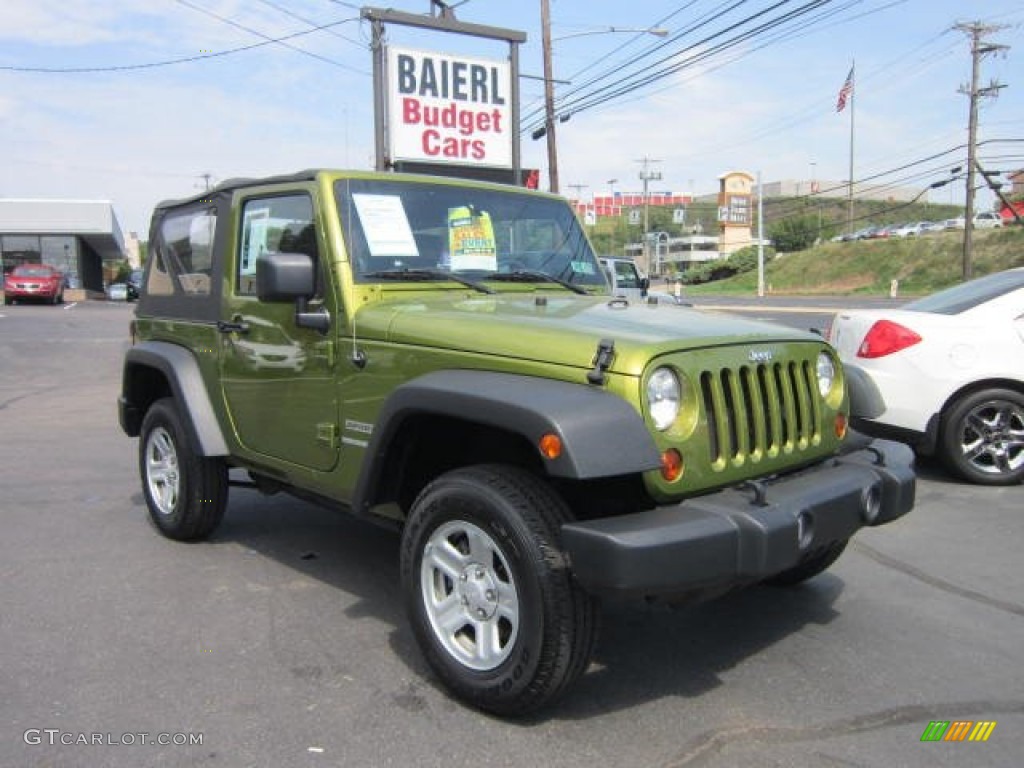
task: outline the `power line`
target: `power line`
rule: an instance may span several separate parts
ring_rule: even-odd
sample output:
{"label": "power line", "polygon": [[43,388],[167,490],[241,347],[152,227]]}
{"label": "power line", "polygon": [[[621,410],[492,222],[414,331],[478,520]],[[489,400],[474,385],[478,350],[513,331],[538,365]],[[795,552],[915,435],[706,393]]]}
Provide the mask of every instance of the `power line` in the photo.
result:
{"label": "power line", "polygon": [[[621,78],[598,92],[582,96],[561,106],[563,111],[580,112],[645,87],[743,43],[764,32],[786,23],[834,0],[813,0],[800,7],[744,31],[738,31],[746,24],[782,6],[790,0],[781,0],[772,6],[705,37],[667,59],[677,58],[683,54],[694,52],[686,58],[653,71],[637,73]],[[716,39],[733,32],[737,34],[706,49],[701,48]],[[662,64],[667,60],[663,59],[656,64]]]}
{"label": "power line", "polygon": [[279,39],[272,38],[257,30],[253,29],[231,19],[225,17],[189,2],[189,0],[174,0],[179,4],[211,17],[231,26],[262,38],[269,42],[273,42],[289,49],[333,66],[362,74],[367,74],[365,71],[292,45]]}
{"label": "power line", "polygon": [[[320,25],[314,28],[267,40],[263,42],[255,43],[226,50],[155,62],[124,65],[77,67],[33,67],[6,65],[0,65],[0,71],[51,74],[97,73],[140,70],[156,68],[222,57],[309,35],[315,32],[360,20],[357,18],[350,18]],[[364,71],[359,74],[370,74]]]}
{"label": "power line", "polygon": [[[257,0],[261,3],[278,11],[283,14],[309,25],[313,27],[317,27],[317,22],[304,17],[277,3],[267,0]],[[328,32],[333,36],[360,47],[364,45],[363,41],[357,40],[347,37],[330,28]]]}

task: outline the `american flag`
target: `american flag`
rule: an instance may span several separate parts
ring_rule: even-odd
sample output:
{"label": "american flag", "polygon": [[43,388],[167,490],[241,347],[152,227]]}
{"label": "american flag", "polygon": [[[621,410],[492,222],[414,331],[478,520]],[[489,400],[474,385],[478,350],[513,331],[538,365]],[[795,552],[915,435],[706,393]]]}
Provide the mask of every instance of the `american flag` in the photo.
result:
{"label": "american flag", "polygon": [[848,99],[853,92],[854,88],[854,67],[852,66],[845,81],[839,91],[836,108],[836,112],[841,112],[845,107]]}

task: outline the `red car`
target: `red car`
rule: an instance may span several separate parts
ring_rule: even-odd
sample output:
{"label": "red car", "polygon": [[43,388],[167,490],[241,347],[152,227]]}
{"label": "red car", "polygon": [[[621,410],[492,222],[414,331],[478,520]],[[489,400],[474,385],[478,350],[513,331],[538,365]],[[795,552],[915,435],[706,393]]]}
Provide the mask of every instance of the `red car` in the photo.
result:
{"label": "red car", "polygon": [[21,264],[13,269],[11,273],[5,276],[4,285],[4,304],[11,304],[21,299],[44,300],[55,305],[63,301],[64,278],[62,273],[50,266],[39,264]]}

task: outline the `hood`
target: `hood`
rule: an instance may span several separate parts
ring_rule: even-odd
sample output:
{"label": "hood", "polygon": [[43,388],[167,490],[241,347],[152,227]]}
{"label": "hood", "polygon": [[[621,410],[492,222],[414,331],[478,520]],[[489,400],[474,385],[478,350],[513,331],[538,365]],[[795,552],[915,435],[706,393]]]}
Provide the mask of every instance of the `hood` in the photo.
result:
{"label": "hood", "polygon": [[762,344],[775,341],[822,341],[819,336],[778,325],[744,319],[732,315],[688,307],[613,300],[607,296],[582,296],[539,293],[527,293],[466,296],[463,292],[410,296],[371,304],[360,310],[356,319],[359,336],[400,344],[434,347],[590,369],[598,343],[603,339],[614,340],[616,353],[610,371],[639,376],[651,358],[670,352],[737,344]]}

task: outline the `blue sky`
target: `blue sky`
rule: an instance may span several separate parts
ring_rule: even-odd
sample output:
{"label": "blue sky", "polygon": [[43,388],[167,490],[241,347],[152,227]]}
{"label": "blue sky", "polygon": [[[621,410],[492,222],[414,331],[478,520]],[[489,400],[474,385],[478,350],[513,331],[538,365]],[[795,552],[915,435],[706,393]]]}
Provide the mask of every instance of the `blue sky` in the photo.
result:
{"label": "blue sky", "polygon": [[[838,180],[848,178],[849,112],[835,113],[837,92],[856,59],[855,177],[923,189],[963,162],[969,100],[957,90],[971,78],[969,42],[953,25],[977,20],[1004,27],[986,38],[1010,48],[983,60],[982,84],[995,80],[1008,86],[980,110],[981,160],[986,167],[1001,170],[1024,169],[1024,7],[1020,0],[827,0],[789,25],[753,36],[713,55],[702,39],[778,3],[767,0],[645,0],[631,4],[601,0],[551,0],[554,63],[557,99],[568,100],[629,73],[629,62],[653,45],[664,44],[659,58],[690,46],[688,55],[709,54],[654,83],[579,112],[557,127],[562,193],[581,184],[583,198],[610,190],[639,190],[640,157],[656,158],[662,189],[701,195],[715,191],[719,174],[736,169],[762,173],[763,179]],[[153,204],[200,190],[204,172],[219,180],[293,171],[311,166],[372,168],[373,149],[369,27],[358,19],[358,3],[316,0],[4,0],[0,13],[0,196],[111,199],[124,229],[145,233]],[[540,1],[467,0],[455,12],[464,21],[523,30],[529,36],[520,53],[523,74],[541,76]],[[390,26],[393,44],[503,58],[506,45]],[[151,64],[245,47],[333,23],[331,27],[288,39],[288,46],[275,43],[173,65],[91,72],[32,72],[24,68],[77,69]],[[545,142],[529,138],[535,119],[523,125],[523,166],[546,169]],[[541,80],[522,79],[524,116],[540,107]],[[963,182],[930,193],[935,202],[963,202]],[[427,14],[429,0],[395,0],[388,7]],[[792,0],[761,17],[762,21],[805,6],[810,0]],[[664,40],[632,31],[598,32],[610,28],[636,30],[656,26],[670,31]],[[991,194],[983,192],[978,205],[991,206]]]}

